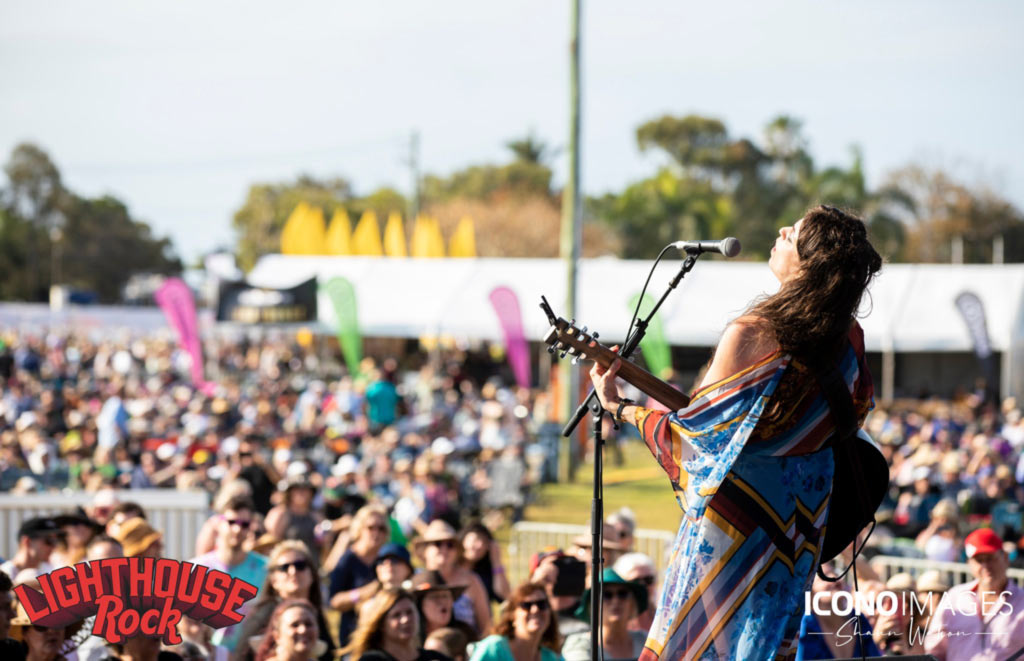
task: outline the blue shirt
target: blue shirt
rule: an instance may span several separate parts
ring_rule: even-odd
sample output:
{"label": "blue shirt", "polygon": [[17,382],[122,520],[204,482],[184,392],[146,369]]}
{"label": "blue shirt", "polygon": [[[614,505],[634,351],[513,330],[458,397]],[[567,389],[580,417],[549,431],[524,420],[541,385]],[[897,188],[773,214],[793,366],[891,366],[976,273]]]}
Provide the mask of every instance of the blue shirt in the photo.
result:
{"label": "blue shirt", "polygon": [[859,657],[862,653],[856,634],[859,629],[864,646],[864,653],[868,656],[880,656],[880,653],[871,636],[872,630],[864,615],[860,615],[857,629],[852,621],[846,624],[838,634],[824,634],[814,614],[805,614],[801,621],[796,661],[803,661],[835,659],[826,641],[826,636],[845,636],[846,645],[842,657]]}

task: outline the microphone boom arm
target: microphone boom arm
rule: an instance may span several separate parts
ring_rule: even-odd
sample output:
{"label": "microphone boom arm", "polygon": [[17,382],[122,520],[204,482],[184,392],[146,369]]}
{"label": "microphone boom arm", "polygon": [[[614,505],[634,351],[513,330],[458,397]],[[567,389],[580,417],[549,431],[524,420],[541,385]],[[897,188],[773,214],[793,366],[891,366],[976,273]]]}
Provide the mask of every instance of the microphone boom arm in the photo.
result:
{"label": "microphone boom arm", "polygon": [[[687,253],[687,256],[678,272],[669,283],[668,287],[646,317],[647,318],[637,320],[635,328],[631,331],[619,353],[623,358],[628,359],[639,345],[645,335],[650,321],[660,308],[669,295],[678,285],[688,272],[693,269],[699,254]],[[576,427],[590,411],[590,406],[597,401],[595,390],[592,385],[588,394],[568,421],[562,430],[563,437],[570,437]],[[541,306],[550,319],[554,317],[553,312],[543,296]]]}

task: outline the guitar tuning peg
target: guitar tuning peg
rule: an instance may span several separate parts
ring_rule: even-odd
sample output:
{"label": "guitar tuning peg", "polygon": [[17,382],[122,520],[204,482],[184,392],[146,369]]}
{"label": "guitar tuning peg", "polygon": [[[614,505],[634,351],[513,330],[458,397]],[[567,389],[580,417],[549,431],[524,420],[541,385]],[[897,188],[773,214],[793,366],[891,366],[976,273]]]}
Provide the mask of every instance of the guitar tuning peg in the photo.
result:
{"label": "guitar tuning peg", "polygon": [[546,351],[550,354],[554,354],[555,353],[555,349],[553,346],[549,346]]}
{"label": "guitar tuning peg", "polygon": [[578,356],[574,356],[571,362],[572,365],[578,365],[580,361],[580,357]]}
{"label": "guitar tuning peg", "polygon": [[559,355],[560,359],[564,359],[566,357],[567,353],[568,352],[564,351]]}
{"label": "guitar tuning peg", "polygon": [[581,330],[581,333],[587,333],[588,329],[589,328],[585,325],[584,325]]}
{"label": "guitar tuning peg", "polygon": [[593,340],[597,340],[599,338],[599,334],[596,330],[592,335]]}
{"label": "guitar tuning peg", "polygon": [[576,323],[576,322],[575,318],[572,318],[569,325],[572,327],[575,327]]}

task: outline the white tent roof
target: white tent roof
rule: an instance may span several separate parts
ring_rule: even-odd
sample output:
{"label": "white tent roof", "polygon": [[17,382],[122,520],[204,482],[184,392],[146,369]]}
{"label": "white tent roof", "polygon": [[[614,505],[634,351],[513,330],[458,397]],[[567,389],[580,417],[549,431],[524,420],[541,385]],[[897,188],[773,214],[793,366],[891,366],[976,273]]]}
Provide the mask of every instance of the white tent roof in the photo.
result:
{"label": "white tent roof", "polygon": [[[562,260],[491,258],[467,259],[404,259],[365,257],[317,257],[272,255],[262,258],[247,278],[254,286],[289,287],[316,275],[322,283],[337,275],[349,279],[355,287],[360,328],[365,336],[416,337],[441,334],[497,340],[502,337],[498,319],[487,297],[494,288],[505,285],[518,294],[525,331],[532,339],[540,339],[547,329],[546,319],[537,306],[544,294],[559,315],[564,312],[566,268]],[[924,351],[971,351],[971,336],[953,301],[960,292],[973,291],[983,301],[992,347],[999,352],[1010,348],[1014,337],[1024,333],[1020,318],[1024,281],[1024,265],[927,265],[887,265],[865,299],[863,323],[869,350]],[[674,345],[712,346],[728,321],[737,316],[756,295],[774,292],[777,286],[765,263],[713,261],[700,261],[660,309],[667,340]],[[628,302],[641,290],[651,262],[601,258],[581,260],[578,276],[578,321],[609,341],[622,341],[632,312]],[[647,292],[657,301],[682,263],[674,259],[659,266]],[[332,329],[336,323],[330,300],[322,293],[319,302],[320,320]]]}

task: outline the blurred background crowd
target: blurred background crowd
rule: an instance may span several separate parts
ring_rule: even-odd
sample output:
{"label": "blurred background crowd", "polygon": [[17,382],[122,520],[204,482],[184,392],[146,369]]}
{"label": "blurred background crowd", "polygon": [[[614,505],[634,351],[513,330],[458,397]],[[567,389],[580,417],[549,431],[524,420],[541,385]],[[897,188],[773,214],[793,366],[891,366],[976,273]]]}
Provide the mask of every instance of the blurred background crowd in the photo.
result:
{"label": "blurred background crowd", "polygon": [[[87,506],[21,522],[15,551],[0,567],[14,584],[33,582],[38,574],[82,560],[123,555],[161,557],[176,531],[160,529],[132,497],[133,490],[162,489],[209,493],[212,513],[190,551],[198,561],[262,586],[242,625],[214,631],[188,619],[181,624],[184,643],[168,651],[149,639],[112,646],[88,634],[88,626],[56,632],[30,625],[0,584],[10,628],[9,650],[36,658],[214,658],[493,659],[590,658],[587,592],[590,539],[582,536],[563,548],[531,547],[529,572],[509,575],[507,532],[550,472],[551,454],[539,440],[551,412],[547,392],[514,388],[503,365],[471,352],[439,352],[364,360],[362,376],[354,378],[292,339],[214,340],[207,347],[217,365],[218,385],[206,392],[186,384],[180,349],[156,336],[95,342],[83,334],[6,334],[0,355],[0,491],[16,494],[90,492]],[[964,544],[971,531],[992,530],[1008,568],[1024,566],[1020,507],[1024,477],[1024,422],[1016,401],[986,402],[983,389],[949,401],[900,401],[876,408],[866,424],[890,463],[891,489],[858,564],[864,592],[897,589],[937,595],[952,587],[954,573],[938,563],[898,574],[877,557],[969,564],[979,545]],[[603,636],[606,658],[636,658],[642,649],[665,559],[635,552],[636,516],[626,507],[605,521]],[[872,644],[892,654],[921,647],[909,632],[922,621],[905,620],[901,639],[885,621]],[[842,625],[810,617],[809,631]],[[618,442],[635,442],[624,432]]]}

